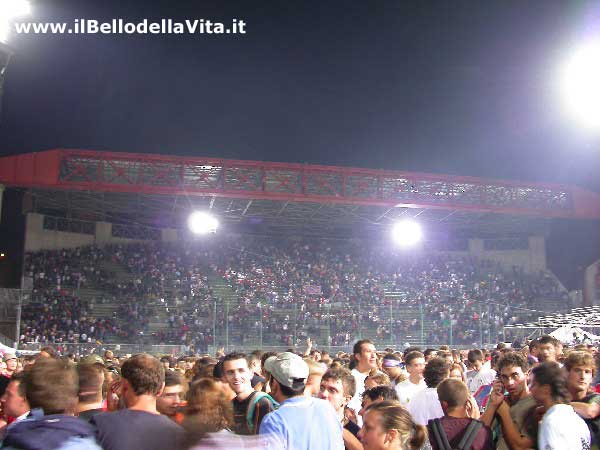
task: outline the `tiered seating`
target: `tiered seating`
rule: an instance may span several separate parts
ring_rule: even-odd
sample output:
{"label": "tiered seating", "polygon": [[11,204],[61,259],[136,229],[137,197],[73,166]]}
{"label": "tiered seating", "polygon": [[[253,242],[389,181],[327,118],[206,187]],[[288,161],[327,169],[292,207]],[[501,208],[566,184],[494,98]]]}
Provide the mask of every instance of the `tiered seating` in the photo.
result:
{"label": "tiered seating", "polygon": [[[92,304],[105,311],[101,305],[118,305],[111,319],[111,334],[122,341],[185,344],[202,350],[212,343],[235,345],[291,345],[310,336],[321,345],[348,346],[358,337],[370,337],[383,344],[411,342],[440,343],[468,344],[498,341],[504,326],[521,321],[529,306],[541,296],[566,302],[553,277],[543,274],[527,274],[517,267],[507,270],[495,263],[441,254],[410,255],[367,242],[263,238],[246,236],[220,236],[208,241],[171,245],[155,243],[107,246],[28,255],[27,266],[39,289],[67,285],[74,289],[91,289],[104,294]],[[36,324],[36,332],[50,341],[55,337],[42,326],[62,327],[65,323]],[[85,298],[83,306],[90,311],[90,300]],[[25,325],[30,326],[30,316],[24,317]]]}

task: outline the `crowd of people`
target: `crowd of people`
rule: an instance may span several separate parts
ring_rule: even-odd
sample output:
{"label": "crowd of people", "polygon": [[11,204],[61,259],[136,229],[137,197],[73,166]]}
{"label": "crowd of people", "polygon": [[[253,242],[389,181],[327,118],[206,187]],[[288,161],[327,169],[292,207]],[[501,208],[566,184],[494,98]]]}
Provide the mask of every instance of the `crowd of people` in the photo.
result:
{"label": "crowd of people", "polygon": [[117,334],[119,329],[111,318],[93,318],[89,316],[89,310],[77,296],[72,294],[69,289],[49,288],[36,290],[31,300],[23,310],[22,315],[21,342],[39,342],[66,343],[90,343],[98,341],[104,341],[108,335]]}
{"label": "crowd of people", "polygon": [[[270,239],[244,236],[228,237],[185,245],[145,243],[41,252],[26,255],[26,273],[33,278],[38,305],[26,306],[23,328],[30,331],[20,340],[53,343],[69,334],[103,339],[95,332],[115,335],[124,342],[134,342],[139,335],[149,336],[149,325],[153,318],[163,317],[169,326],[151,335],[153,343],[178,344],[202,350],[222,339],[226,329],[229,343],[242,346],[260,333],[263,345],[293,345],[310,335],[324,345],[347,347],[361,335],[386,343],[407,342],[406,336],[422,336],[425,342],[469,345],[499,341],[504,327],[537,313],[527,311],[534,300],[542,296],[562,299],[567,305],[568,297],[547,273],[526,273],[519,267],[508,268],[495,262],[441,254],[408,255],[361,241],[308,241],[304,239]],[[44,303],[51,309],[56,299],[54,293],[63,289],[83,311],[91,307],[77,299],[77,287],[93,286],[119,306],[114,316],[105,318],[108,324],[92,324],[95,333],[65,327],[64,320],[35,321],[39,305]],[[128,276],[119,278],[101,269],[102,260],[119,266]],[[215,291],[217,282],[226,283],[231,294],[228,301]],[[83,317],[71,317],[80,324]]]}
{"label": "crowd of people", "polygon": [[548,450],[590,450],[600,444],[600,386],[596,374],[598,354],[595,345],[580,344],[568,349],[551,336],[543,336],[518,349],[499,344],[493,350],[477,349],[458,351],[446,346],[424,349],[413,347],[399,351],[389,348],[379,352],[372,340],[355,341],[352,352],[331,354],[313,347],[309,339],[305,351],[270,352],[199,354],[190,356],[116,355],[110,351],[82,356],[60,355],[52,346],[43,347],[39,353],[20,357],[5,352],[0,365],[0,448],[30,450],[226,449],[353,450],[506,450],[518,448]]}

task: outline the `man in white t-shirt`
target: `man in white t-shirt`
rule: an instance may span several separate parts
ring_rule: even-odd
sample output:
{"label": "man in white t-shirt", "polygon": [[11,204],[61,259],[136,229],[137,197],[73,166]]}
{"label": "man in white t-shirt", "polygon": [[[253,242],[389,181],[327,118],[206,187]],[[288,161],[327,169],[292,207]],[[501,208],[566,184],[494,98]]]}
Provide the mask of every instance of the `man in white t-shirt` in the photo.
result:
{"label": "man in white t-shirt", "polygon": [[356,412],[359,423],[361,420],[357,413],[361,410],[361,396],[365,389],[364,383],[371,370],[377,370],[377,359],[376,348],[371,340],[366,339],[364,340],[360,340],[353,346],[353,353],[357,364],[351,371],[356,383],[356,389],[355,394],[347,406]]}
{"label": "man in white t-shirt", "polygon": [[416,393],[408,404],[407,408],[416,424],[426,426],[430,420],[443,417],[444,413],[439,400],[437,390],[437,386],[445,379],[449,377],[450,365],[444,358],[434,357],[429,360],[426,365],[423,374],[426,388]]}
{"label": "man in white t-shirt", "polygon": [[480,387],[491,384],[495,380],[496,376],[495,370],[486,368],[484,366],[484,356],[482,351],[478,349],[473,349],[468,352],[468,360],[471,366],[471,370],[466,373],[466,383],[471,394],[473,395],[478,391]]}
{"label": "man in white t-shirt", "polygon": [[409,377],[404,381],[396,385],[395,387],[400,403],[405,407],[409,404],[413,396],[418,392],[426,388],[426,385],[424,381],[423,373],[425,366],[425,359],[423,354],[419,351],[410,351],[405,357],[405,364]]}
{"label": "man in white t-shirt", "polygon": [[538,441],[538,448],[542,450],[589,450],[591,443],[590,433],[586,424],[577,414],[568,402],[567,378],[565,373],[556,362],[545,362],[531,370],[530,392],[538,405],[543,406],[546,411],[539,426]]}

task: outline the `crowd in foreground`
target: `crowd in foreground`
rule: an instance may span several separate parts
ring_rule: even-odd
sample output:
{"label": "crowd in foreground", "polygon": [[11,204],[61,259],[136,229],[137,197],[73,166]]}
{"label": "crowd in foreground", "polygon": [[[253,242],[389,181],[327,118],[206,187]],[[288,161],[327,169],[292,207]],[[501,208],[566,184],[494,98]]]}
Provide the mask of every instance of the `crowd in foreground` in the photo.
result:
{"label": "crowd in foreground", "polygon": [[58,356],[52,347],[46,347],[37,355],[18,358],[9,352],[3,355],[0,389],[2,449],[92,450],[241,448],[264,449],[441,450],[454,449],[473,450],[496,449],[585,450],[599,447],[600,395],[595,393],[596,347],[582,344],[566,349],[551,336],[542,336],[522,349],[509,349],[500,343],[494,351],[435,349],[407,348],[404,352],[378,351],[370,340],[357,341],[351,354],[339,353],[334,356],[312,348],[309,340],[306,352],[265,353],[258,351],[248,354],[236,353],[175,358],[140,354],[117,357],[109,350],[102,356],[91,353],[75,362],[73,356]]}

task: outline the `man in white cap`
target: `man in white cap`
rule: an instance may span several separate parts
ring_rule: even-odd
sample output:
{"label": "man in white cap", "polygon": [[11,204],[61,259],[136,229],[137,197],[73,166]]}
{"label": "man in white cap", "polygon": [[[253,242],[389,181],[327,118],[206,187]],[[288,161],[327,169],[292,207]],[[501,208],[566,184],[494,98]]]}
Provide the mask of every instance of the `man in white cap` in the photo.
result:
{"label": "man in white cap", "polygon": [[327,401],[303,395],[306,382],[309,375],[309,369],[306,363],[298,355],[288,352],[268,358],[265,362],[265,370],[271,374],[270,384],[272,397],[281,404],[279,409],[266,415],[260,426],[260,434],[266,436],[269,444],[269,448],[299,450],[317,449],[322,450],[340,450],[344,449],[341,424],[333,408]]}

